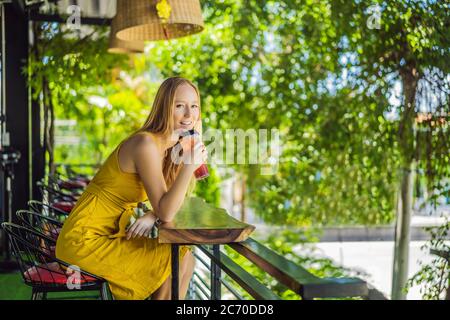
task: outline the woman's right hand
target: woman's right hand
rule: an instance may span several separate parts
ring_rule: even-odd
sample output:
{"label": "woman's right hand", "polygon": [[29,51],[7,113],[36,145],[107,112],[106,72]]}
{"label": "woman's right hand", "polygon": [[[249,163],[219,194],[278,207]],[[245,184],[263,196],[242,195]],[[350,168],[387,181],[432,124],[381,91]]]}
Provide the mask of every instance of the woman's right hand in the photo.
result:
{"label": "woman's right hand", "polygon": [[145,237],[149,237],[152,228],[156,220],[156,216],[151,212],[153,211],[148,211],[146,214],[139,218],[127,229],[126,238],[128,240],[132,238],[140,237],[145,236]]}

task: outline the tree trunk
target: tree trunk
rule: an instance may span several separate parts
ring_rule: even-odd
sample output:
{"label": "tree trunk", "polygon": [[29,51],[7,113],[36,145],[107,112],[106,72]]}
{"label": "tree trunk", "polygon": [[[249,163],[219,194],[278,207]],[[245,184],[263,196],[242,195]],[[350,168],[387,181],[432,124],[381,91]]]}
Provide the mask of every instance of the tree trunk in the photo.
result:
{"label": "tree trunk", "polygon": [[395,242],[392,285],[391,298],[395,300],[402,300],[407,297],[403,290],[406,284],[408,277],[409,249],[410,233],[410,227],[413,199],[413,172],[415,167],[414,162],[414,155],[415,141],[414,128],[416,115],[415,104],[416,91],[419,78],[418,72],[414,66],[409,65],[399,73],[401,74],[403,86],[404,106],[399,126],[399,133],[398,137],[401,157],[401,184],[399,191],[397,210],[397,216],[395,234]]}
{"label": "tree trunk", "polygon": [[393,270],[392,297],[393,300],[403,300],[407,297],[403,290],[408,278],[409,249],[410,233],[410,228],[413,194],[413,175],[414,166],[412,162],[409,168],[404,168],[402,172],[402,177],[400,189],[400,193],[398,197],[397,218],[395,232],[395,245]]}

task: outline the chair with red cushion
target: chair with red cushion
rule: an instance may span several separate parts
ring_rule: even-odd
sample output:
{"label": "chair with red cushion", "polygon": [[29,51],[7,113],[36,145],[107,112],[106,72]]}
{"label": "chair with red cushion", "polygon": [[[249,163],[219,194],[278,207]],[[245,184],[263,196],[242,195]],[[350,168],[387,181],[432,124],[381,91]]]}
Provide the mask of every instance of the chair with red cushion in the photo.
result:
{"label": "chair with red cushion", "polygon": [[52,176],[48,176],[48,182],[51,186],[52,185],[58,189],[62,190],[62,189],[78,194],[84,190],[87,186],[88,182],[85,181],[85,179],[80,179],[76,177],[72,178],[68,178],[58,173]]}
{"label": "chair with red cushion", "polygon": [[72,190],[76,190],[85,189],[87,185],[87,183],[83,181],[79,180],[60,180],[58,183],[58,184],[61,189]]}
{"label": "chair with red cushion", "polygon": [[53,183],[51,184],[47,184],[42,181],[38,181],[36,184],[45,202],[50,203],[61,201],[76,202],[81,194],[78,191],[77,193],[70,191],[65,191],[61,190],[58,186]]}
{"label": "chair with red cushion", "polygon": [[24,283],[32,288],[32,300],[46,299],[48,292],[92,291],[98,291],[100,295],[100,299],[105,300],[110,296],[107,282],[103,279],[80,269],[76,266],[71,265],[53,256],[48,252],[56,245],[56,241],[52,238],[33,229],[11,223],[5,222],[0,224],[9,237],[14,256],[19,264]]}
{"label": "chair with red cushion", "polygon": [[70,213],[75,206],[75,202],[69,201],[56,201],[52,203],[52,206],[60,210],[64,211],[68,214],[70,214]]}
{"label": "chair with red cushion", "polygon": [[[91,178],[89,175],[83,174],[74,170],[72,166],[68,165],[65,169],[66,169],[66,175],[59,174],[60,177],[64,176],[68,179],[72,180],[76,180],[84,182],[88,185],[91,180]],[[98,166],[90,166],[90,167],[98,169]]]}
{"label": "chair with red cushion", "polygon": [[30,210],[41,214],[45,216],[48,216],[60,221],[64,221],[67,217],[69,212],[66,211],[58,208],[53,205],[47,204],[40,201],[35,200],[31,200],[29,201],[28,202],[28,206]]}
{"label": "chair with red cushion", "polygon": [[18,210],[16,213],[20,225],[31,228],[55,240],[56,241],[63,226],[63,222],[57,220],[43,214],[36,212],[28,210]]}

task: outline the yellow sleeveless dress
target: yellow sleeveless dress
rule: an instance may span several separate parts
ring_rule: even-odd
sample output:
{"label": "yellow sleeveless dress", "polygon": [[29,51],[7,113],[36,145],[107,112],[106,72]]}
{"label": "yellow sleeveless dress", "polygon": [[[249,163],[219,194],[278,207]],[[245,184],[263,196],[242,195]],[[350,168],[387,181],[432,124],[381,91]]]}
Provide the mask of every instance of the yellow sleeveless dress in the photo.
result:
{"label": "yellow sleeveless dress", "polygon": [[[123,141],[111,154],[102,166],[79,199],[65,222],[57,241],[56,250],[56,257],[72,265],[103,278],[108,281],[109,287],[115,299],[145,299],[158,289],[171,273],[171,244],[158,244],[158,240],[142,237],[126,240],[126,228],[130,221],[138,202],[147,201],[147,195],[138,174],[124,172],[120,169],[118,159],[118,151]],[[180,246],[180,259],[182,259],[190,246]]]}

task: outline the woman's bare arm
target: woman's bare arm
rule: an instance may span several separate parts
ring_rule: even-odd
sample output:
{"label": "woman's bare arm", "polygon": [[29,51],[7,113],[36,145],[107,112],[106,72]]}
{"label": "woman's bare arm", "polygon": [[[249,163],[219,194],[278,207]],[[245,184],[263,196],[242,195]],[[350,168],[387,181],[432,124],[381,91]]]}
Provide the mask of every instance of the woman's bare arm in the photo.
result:
{"label": "woman's bare arm", "polygon": [[194,171],[199,166],[194,164],[185,164],[180,171],[177,177],[169,190],[167,189],[162,170],[162,156],[156,143],[150,135],[140,135],[136,141],[136,145],[133,149],[133,157],[137,172],[141,179],[153,209],[153,213],[163,222],[168,222],[172,220],[182,204]]}

